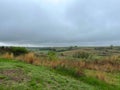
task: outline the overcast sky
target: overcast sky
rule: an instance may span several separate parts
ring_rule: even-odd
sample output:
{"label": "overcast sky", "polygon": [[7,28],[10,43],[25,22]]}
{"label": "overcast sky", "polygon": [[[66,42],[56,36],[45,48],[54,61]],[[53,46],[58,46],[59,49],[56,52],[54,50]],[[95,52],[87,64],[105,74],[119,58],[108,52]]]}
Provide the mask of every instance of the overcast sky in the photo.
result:
{"label": "overcast sky", "polygon": [[108,45],[112,44],[115,45],[120,45],[120,0],[0,0],[0,45],[26,45],[47,46],[55,46],[76,45],[84,45],[88,46],[91,45]]}

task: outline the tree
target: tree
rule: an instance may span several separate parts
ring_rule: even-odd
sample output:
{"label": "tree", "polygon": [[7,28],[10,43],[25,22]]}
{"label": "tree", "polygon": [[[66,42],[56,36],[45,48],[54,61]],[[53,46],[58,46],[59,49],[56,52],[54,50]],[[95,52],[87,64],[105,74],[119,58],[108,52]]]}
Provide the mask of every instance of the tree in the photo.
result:
{"label": "tree", "polygon": [[110,49],[113,49],[114,46],[112,45],[110,45]]}

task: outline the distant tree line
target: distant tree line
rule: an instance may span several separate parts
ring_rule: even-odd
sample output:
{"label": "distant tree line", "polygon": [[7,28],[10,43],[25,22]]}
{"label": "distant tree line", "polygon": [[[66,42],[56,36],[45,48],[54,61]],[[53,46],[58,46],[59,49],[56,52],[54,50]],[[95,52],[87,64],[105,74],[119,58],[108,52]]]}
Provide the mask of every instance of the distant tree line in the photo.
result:
{"label": "distant tree line", "polygon": [[46,50],[58,52],[62,52],[72,50],[74,50],[80,48],[76,46],[71,46],[69,47],[49,47],[39,48],[39,50]]}
{"label": "distant tree line", "polygon": [[13,53],[14,55],[18,55],[28,53],[28,50],[24,47],[9,47],[1,46],[0,49],[0,53],[2,54],[8,52],[9,53]]}

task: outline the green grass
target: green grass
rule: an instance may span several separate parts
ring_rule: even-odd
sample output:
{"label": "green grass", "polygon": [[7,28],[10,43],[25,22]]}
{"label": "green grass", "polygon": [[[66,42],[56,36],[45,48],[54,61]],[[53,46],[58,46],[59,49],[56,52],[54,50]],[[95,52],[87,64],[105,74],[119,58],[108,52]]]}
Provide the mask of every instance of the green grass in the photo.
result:
{"label": "green grass", "polygon": [[[95,77],[93,77],[89,75],[84,75],[78,76],[75,71],[76,70],[71,69],[67,69],[59,67],[60,68],[58,68],[54,71],[62,75],[71,77],[75,79],[83,82],[92,86],[94,86],[94,90],[120,90],[120,86],[119,82],[120,84],[120,78],[119,74],[116,75],[116,79],[118,80],[117,84],[119,84],[119,85],[115,85],[106,83],[104,81],[100,80],[99,80]],[[112,80],[113,76],[113,74],[111,77]],[[90,71],[92,72],[91,69]]]}
{"label": "green grass", "polygon": [[[50,69],[46,67],[40,66],[36,66],[24,63],[19,61],[4,59],[0,59],[0,90],[95,90],[94,86],[84,83],[82,81],[74,79],[74,78],[57,73]],[[14,73],[9,73],[9,71],[11,71]],[[16,78],[17,78],[19,80],[16,80]],[[17,77],[16,77],[15,75],[17,75]],[[21,73],[18,72],[20,71]],[[15,70],[17,71],[14,71]]]}
{"label": "green grass", "polygon": [[[120,86],[119,85],[117,86],[111,85],[97,79],[97,78],[89,76],[84,75],[82,76],[77,76],[77,75],[73,69],[68,69],[62,68],[52,69],[47,67],[41,66],[37,66],[29,64],[27,64],[23,62],[15,60],[3,59],[1,57],[0,62],[0,90],[120,90]],[[120,80],[120,74],[114,76],[119,79],[117,80]],[[112,76],[111,77],[112,79]]]}

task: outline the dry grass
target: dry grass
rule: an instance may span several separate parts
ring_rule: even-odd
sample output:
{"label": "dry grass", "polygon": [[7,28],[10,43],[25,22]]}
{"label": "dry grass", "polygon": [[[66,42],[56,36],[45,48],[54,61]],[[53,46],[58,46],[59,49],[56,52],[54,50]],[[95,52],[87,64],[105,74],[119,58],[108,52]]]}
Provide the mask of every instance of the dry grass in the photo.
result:
{"label": "dry grass", "polygon": [[108,73],[103,71],[93,70],[86,70],[85,75],[87,76],[96,77],[96,78],[105,82],[112,85],[116,85],[116,82],[119,83],[119,80],[115,78],[117,77],[112,73]]}
{"label": "dry grass", "polygon": [[107,73],[105,72],[92,70],[87,70],[85,74],[88,76],[95,77],[100,80],[105,81],[103,82],[109,83],[110,78],[109,80]]}
{"label": "dry grass", "polygon": [[13,53],[8,53],[8,52],[4,54],[3,53],[2,58],[13,59],[14,59],[14,57]]}
{"label": "dry grass", "polygon": [[96,72],[95,76],[99,79],[108,83],[107,77],[105,73],[103,72],[99,72],[101,71],[97,72]]}
{"label": "dry grass", "polygon": [[34,53],[27,53],[29,54],[25,54],[23,60],[28,63],[32,64],[36,61],[36,57],[35,57]]}
{"label": "dry grass", "polygon": [[106,77],[104,73],[102,72],[113,72],[118,71],[116,72],[120,71],[120,61],[119,59],[120,57],[118,56],[107,57],[102,60],[88,61],[83,61],[85,60],[80,61],[70,60],[63,58],[65,59],[60,59],[59,57],[59,60],[48,60],[47,57],[41,58],[38,57],[32,52],[29,53],[24,55],[17,56],[19,57],[14,57],[14,55],[12,54],[7,53],[2,56],[3,58],[14,59],[14,58],[18,60],[19,60],[32,64],[36,65],[40,65],[50,67],[56,69],[58,67],[66,68],[68,69],[72,68],[75,69],[77,74],[79,75],[83,74],[83,70],[86,69],[100,71],[97,73],[96,74],[95,78],[96,76],[98,79],[106,81]]}
{"label": "dry grass", "polygon": [[87,62],[86,67],[83,68],[85,68],[93,70],[97,70],[102,71],[111,72],[120,71],[120,65],[116,64],[118,65],[114,65],[107,63],[102,65],[95,63],[97,64],[93,63],[88,63]]}
{"label": "dry grass", "polygon": [[85,61],[81,60],[83,61],[77,61],[64,59],[60,60],[62,59],[56,60],[48,60],[46,56],[46,58],[43,58],[45,60],[42,60],[42,58],[38,58],[33,52],[30,52],[30,53],[23,55],[19,55],[21,56],[16,57],[11,53],[6,53],[2,55],[3,58],[14,59],[14,58],[20,60],[21,60],[28,63],[36,65],[40,65],[47,66],[54,68],[56,68],[58,66],[64,67],[68,68],[67,67],[80,69],[80,68],[93,70],[104,71],[109,72],[120,71],[120,59],[119,61],[120,56],[113,56],[104,58],[104,60],[100,60],[92,61],[93,60],[89,61]]}
{"label": "dry grass", "polygon": [[17,59],[31,64],[40,65],[40,61],[38,57],[37,58],[33,52],[31,52],[24,55],[21,55],[15,58]]}
{"label": "dry grass", "polygon": [[116,55],[108,57],[106,57],[102,60],[98,60],[92,61],[92,60],[88,62],[85,62],[86,64],[84,68],[95,70],[109,72],[116,72],[120,71],[120,57]]}

